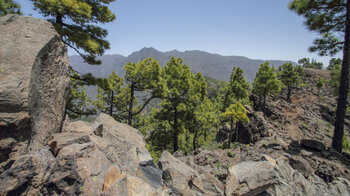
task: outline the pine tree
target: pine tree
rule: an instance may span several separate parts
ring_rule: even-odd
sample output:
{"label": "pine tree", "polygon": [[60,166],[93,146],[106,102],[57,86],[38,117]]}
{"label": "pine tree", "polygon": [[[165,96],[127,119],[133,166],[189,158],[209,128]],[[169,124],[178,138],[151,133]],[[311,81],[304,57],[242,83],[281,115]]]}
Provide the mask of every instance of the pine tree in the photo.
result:
{"label": "pine tree", "polygon": [[334,133],[332,141],[332,146],[337,152],[342,152],[342,139],[344,132],[344,122],[346,111],[347,100],[349,91],[349,79],[350,57],[350,0],[293,0],[289,6],[290,9],[295,11],[296,13],[305,17],[307,26],[311,31],[315,31],[323,35],[314,41],[314,45],[310,49],[310,51],[317,52],[322,56],[329,55],[334,55],[343,49],[343,58],[341,70],[341,74],[339,92],[339,96],[337,100],[337,106]]}
{"label": "pine tree", "polygon": [[299,60],[298,63],[300,65],[304,68],[308,68],[321,69],[323,68],[323,64],[322,62],[318,62],[316,59],[312,59],[311,62],[309,58],[303,58]]}
{"label": "pine tree", "polygon": [[206,85],[205,81],[203,77],[200,73],[195,74],[191,73],[190,67],[182,63],[184,61],[180,58],[176,58],[172,57],[164,68],[163,77],[166,83],[167,89],[165,94],[160,105],[161,108],[154,113],[154,117],[157,121],[162,122],[167,121],[167,125],[171,126],[170,132],[172,140],[173,148],[173,153],[179,149],[179,134],[186,132],[186,127],[185,127],[187,119],[186,118],[188,111],[193,107],[189,107],[191,104],[196,102],[198,103],[203,100],[206,95]]}
{"label": "pine tree", "polygon": [[0,16],[3,16],[9,14],[21,14],[20,10],[20,6],[12,0],[0,0]]}
{"label": "pine tree", "polygon": [[266,102],[266,97],[271,93],[275,92],[279,92],[281,89],[281,82],[278,80],[277,75],[275,72],[275,68],[270,66],[268,62],[264,62],[266,63],[261,64],[259,68],[255,78],[253,82],[253,93],[263,98],[263,104],[265,108]]}
{"label": "pine tree", "polygon": [[340,58],[332,58],[331,60],[330,58],[329,64],[327,68],[327,70],[331,71],[333,69],[338,65],[341,66],[342,62],[342,59]]}
{"label": "pine tree", "polygon": [[[249,122],[249,119],[246,113],[246,109],[245,108],[240,102],[236,102],[235,104],[231,104],[222,115],[223,118],[230,122],[230,131],[227,144],[227,147],[229,147],[232,140],[233,133],[236,133],[236,138],[238,138],[238,124],[240,123],[244,123]],[[236,122],[235,129],[233,127]]]}
{"label": "pine tree", "polygon": [[225,111],[226,108],[230,105],[238,101],[239,101],[244,104],[250,103],[249,102],[249,98],[250,86],[248,82],[244,79],[243,72],[244,72],[241,68],[237,67],[234,67],[231,73],[230,81],[228,82],[220,96],[221,102],[221,111]]}
{"label": "pine tree", "polygon": [[93,85],[97,84],[98,79],[95,78],[90,74],[85,75],[81,76],[77,72],[72,69],[70,71],[70,79],[71,83],[70,88],[70,95],[67,102],[66,111],[70,118],[73,119],[95,114],[96,110],[92,108],[89,108],[90,104],[92,104],[91,98],[89,97],[85,91],[85,85]]}
{"label": "pine tree", "polygon": [[95,25],[97,23],[107,23],[112,21],[115,19],[115,15],[109,9],[107,5],[116,0],[49,0],[31,0],[33,3],[36,10],[37,10],[46,17],[48,17],[55,27],[57,31],[61,36],[63,42],[68,46],[76,50],[88,64],[100,64],[101,62],[95,59],[97,55],[102,55],[106,49],[109,49],[109,43],[104,39],[107,35],[107,31]]}
{"label": "pine tree", "polygon": [[[155,98],[159,98],[163,97],[165,88],[165,81],[161,78],[162,70],[157,60],[150,58],[149,58],[137,63],[129,63],[124,67],[125,71],[125,82],[130,90],[128,109],[128,124],[132,126],[133,116],[140,114],[150,101]],[[134,107],[135,99],[135,92],[140,92],[147,93],[148,96],[140,108],[136,112]]]}
{"label": "pine tree", "polygon": [[302,70],[300,72],[301,65],[300,68],[295,67],[290,63],[285,63],[279,67],[279,77],[282,83],[287,86],[287,99],[290,103],[291,99],[291,94],[292,88],[298,87],[302,83],[302,79],[301,78],[300,73]]}
{"label": "pine tree", "polygon": [[127,97],[129,94],[129,92],[127,88],[122,88],[122,87],[124,83],[123,79],[121,78],[113,71],[102,83],[98,85],[96,100],[93,101],[93,104],[101,111],[108,114],[113,117],[117,120],[121,122],[123,122],[126,118],[127,108],[126,110],[127,101]]}
{"label": "pine tree", "polygon": [[214,133],[210,130],[217,125],[218,121],[217,111],[215,106],[213,104],[208,97],[205,97],[204,100],[199,103],[195,104],[191,104],[192,108],[189,108],[188,113],[186,116],[187,121],[186,122],[186,128],[193,134],[192,141],[192,145],[194,151],[197,147],[202,145],[207,144],[212,140],[208,139]]}

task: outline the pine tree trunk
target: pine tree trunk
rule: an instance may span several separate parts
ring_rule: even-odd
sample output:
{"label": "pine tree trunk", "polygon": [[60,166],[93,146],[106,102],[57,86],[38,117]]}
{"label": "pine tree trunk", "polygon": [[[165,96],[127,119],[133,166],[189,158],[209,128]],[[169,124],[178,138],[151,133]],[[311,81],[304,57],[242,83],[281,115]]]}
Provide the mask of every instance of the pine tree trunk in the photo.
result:
{"label": "pine tree trunk", "polygon": [[232,137],[233,133],[232,135],[233,131],[233,119],[231,116],[230,125],[230,131],[228,136],[227,147],[228,148],[230,148],[230,144],[232,140]]}
{"label": "pine tree trunk", "polygon": [[193,139],[193,150],[196,150],[196,141],[198,133],[198,132],[196,129]]}
{"label": "pine tree trunk", "polygon": [[130,87],[130,97],[129,104],[128,119],[128,125],[132,126],[130,125],[132,125],[133,115],[132,111],[133,107],[134,95],[134,84],[132,83]]}
{"label": "pine tree trunk", "polygon": [[175,106],[174,113],[174,124],[173,128],[174,126],[173,133],[173,152],[176,152],[178,149],[178,135],[177,124],[178,116],[177,112],[177,108]]}
{"label": "pine tree trunk", "polygon": [[115,92],[111,91],[111,100],[109,112],[109,115],[112,116],[113,112],[113,107],[114,97],[114,93]]}
{"label": "pine tree trunk", "polygon": [[349,25],[350,19],[350,1],[348,0],[347,1],[346,16],[346,20],[345,39],[343,53],[343,59],[341,71],[341,76],[339,90],[339,95],[338,99],[336,115],[334,133],[332,140],[332,146],[336,151],[341,152],[342,152],[342,139],[344,132],[344,119],[346,114],[347,98],[349,90],[349,81],[350,47],[350,23]]}

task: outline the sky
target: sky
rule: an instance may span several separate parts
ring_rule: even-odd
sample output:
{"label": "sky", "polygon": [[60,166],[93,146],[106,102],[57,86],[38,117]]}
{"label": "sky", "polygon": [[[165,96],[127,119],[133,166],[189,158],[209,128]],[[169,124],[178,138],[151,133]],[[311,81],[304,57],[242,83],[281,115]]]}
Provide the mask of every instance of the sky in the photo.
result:
{"label": "sky", "polygon": [[[273,60],[290,60],[295,62],[304,57],[314,58],[322,62],[327,66],[330,57],[321,57],[314,53],[309,53],[308,49],[318,34],[314,32],[310,32],[304,24],[304,18],[289,10],[288,5],[291,0],[118,0],[110,4],[110,8],[116,15],[117,19],[110,23],[100,26],[108,30],[109,34],[106,39],[110,42],[110,48],[104,54],[120,54],[126,56],[145,47],[152,47],[163,52],[176,49],[180,51],[193,50],[199,50],[224,55],[244,56],[252,59]],[[30,0],[16,0],[22,7],[23,14],[43,18],[34,9]],[[69,50],[69,54],[74,54],[73,50]],[[342,57],[339,53],[336,57]]]}

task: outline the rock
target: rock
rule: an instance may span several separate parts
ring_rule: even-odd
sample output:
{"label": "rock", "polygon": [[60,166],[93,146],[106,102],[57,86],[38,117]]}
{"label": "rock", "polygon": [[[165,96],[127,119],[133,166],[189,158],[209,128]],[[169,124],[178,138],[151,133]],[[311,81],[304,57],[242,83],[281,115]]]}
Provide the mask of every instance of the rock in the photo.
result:
{"label": "rock", "polygon": [[43,182],[49,178],[49,174],[51,169],[55,163],[55,160],[51,153],[46,149],[44,148],[39,151],[33,152],[29,154],[21,156],[14,163],[11,168],[0,174],[0,195],[42,195],[41,190],[42,185],[43,187]]}
{"label": "rock", "polygon": [[234,141],[236,141],[245,144],[254,143],[262,139],[263,138],[268,136],[267,130],[264,123],[265,119],[262,112],[250,112],[252,113],[247,113],[248,116],[250,121],[249,123],[239,123],[238,126],[238,139],[234,133]]}
{"label": "rock", "polygon": [[228,138],[228,134],[230,131],[230,126],[226,124],[225,125],[220,127],[216,134],[215,139],[215,141],[221,143],[225,142]]}
{"label": "rock", "polygon": [[179,160],[166,151],[164,151],[161,156],[158,163],[160,168],[163,172],[163,178],[164,182],[168,187],[172,189],[175,195],[193,195],[197,194],[201,195],[204,194],[204,190],[202,182],[199,173],[188,166],[184,163]]}
{"label": "rock", "polygon": [[292,157],[289,159],[289,163],[293,169],[298,171],[303,174],[306,178],[310,176],[313,171],[311,167],[308,162],[300,157],[298,157],[294,156],[296,157]]}
{"label": "rock", "polygon": [[219,180],[209,173],[208,172],[204,172],[200,174],[200,178],[202,179],[203,186],[206,193],[204,194],[207,195],[224,195],[224,193],[225,187],[223,183],[219,181]]}
{"label": "rock", "polygon": [[161,169],[160,169],[154,164],[153,160],[149,160],[151,161],[140,163],[139,165],[139,169],[137,175],[137,176],[141,178],[145,181],[152,185],[152,186],[156,188],[160,188],[163,185],[162,176],[163,173]]}
{"label": "rock", "polygon": [[304,150],[302,150],[300,151],[302,156],[307,157],[314,155],[313,154],[313,152],[311,152]]}
{"label": "rock", "polygon": [[91,126],[93,127],[93,131],[95,135],[102,137],[103,133],[102,135],[103,129],[103,125],[97,122],[96,122]]}
{"label": "rock", "polygon": [[321,142],[320,141],[307,139],[303,139],[300,144],[301,144],[301,146],[307,149],[313,150],[316,151],[322,151],[326,150],[326,146]]}
{"label": "rock", "polygon": [[73,132],[66,132],[64,133],[59,133],[53,134],[48,142],[48,144],[50,147],[50,149],[54,156],[58,156],[57,155],[61,149],[72,144],[80,144],[87,143],[91,141],[88,135],[84,134],[85,133]]}
{"label": "rock", "polygon": [[16,132],[22,132],[26,142],[32,135],[30,148],[35,151],[40,149],[45,144],[51,133],[60,132],[65,110],[66,101],[69,91],[69,79],[68,68],[69,64],[65,46],[51,24],[45,20],[15,15],[7,15],[0,18],[0,63],[1,67],[0,74],[0,129],[5,131],[0,138],[11,137],[17,141],[22,139],[17,138]]}
{"label": "rock", "polygon": [[[31,140],[31,149],[35,151],[39,150],[46,144],[47,140],[52,133],[60,132],[65,110],[66,101],[69,91],[68,57],[66,53],[66,48],[52,25],[46,20],[20,16],[16,15],[7,15],[0,18],[0,129],[0,171],[10,167],[13,162],[20,156],[26,153],[29,141]],[[9,139],[13,142],[8,143]]]}
{"label": "rock", "polygon": [[[149,153],[146,148],[146,144],[140,132],[134,128],[126,124],[120,123],[114,120],[113,117],[103,113],[101,113],[98,117],[94,123],[99,123],[103,125],[103,134],[102,138],[108,139],[112,141],[112,143],[116,143],[121,141],[129,144],[135,147],[139,162],[146,162],[152,159]],[[117,141],[113,142],[113,140]]]}
{"label": "rock", "polygon": [[229,173],[226,182],[225,194],[228,196],[231,195],[257,195],[264,192],[264,191],[278,183],[277,178],[277,174],[273,166],[268,161],[264,161],[254,162],[249,161],[247,162],[243,162],[233,166],[229,168]]}
{"label": "rock", "polygon": [[75,121],[73,122],[69,122],[64,125],[62,129],[62,132],[75,132],[84,133],[88,135],[94,134],[93,133],[93,127],[86,122],[82,121]]}

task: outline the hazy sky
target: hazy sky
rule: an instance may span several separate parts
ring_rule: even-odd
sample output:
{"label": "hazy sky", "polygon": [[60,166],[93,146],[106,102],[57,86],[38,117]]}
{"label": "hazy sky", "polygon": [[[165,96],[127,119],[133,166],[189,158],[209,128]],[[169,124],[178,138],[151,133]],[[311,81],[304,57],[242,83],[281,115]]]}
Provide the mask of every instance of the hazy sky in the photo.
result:
{"label": "hazy sky", "polygon": [[[175,49],[180,51],[191,50],[200,50],[223,55],[234,55],[245,56],[254,59],[262,59],[291,60],[296,62],[303,57],[315,58],[327,65],[330,58],[317,56],[317,54],[308,52],[308,48],[318,34],[308,31],[303,23],[304,19],[288,9],[289,0],[118,0],[109,6],[118,18],[113,22],[102,26],[110,32],[107,38],[112,47],[105,54],[121,54],[125,56],[144,47],[153,47],[161,51],[167,51]],[[21,5],[25,15],[31,14],[36,17],[41,17],[32,9],[31,0],[17,0]]]}

